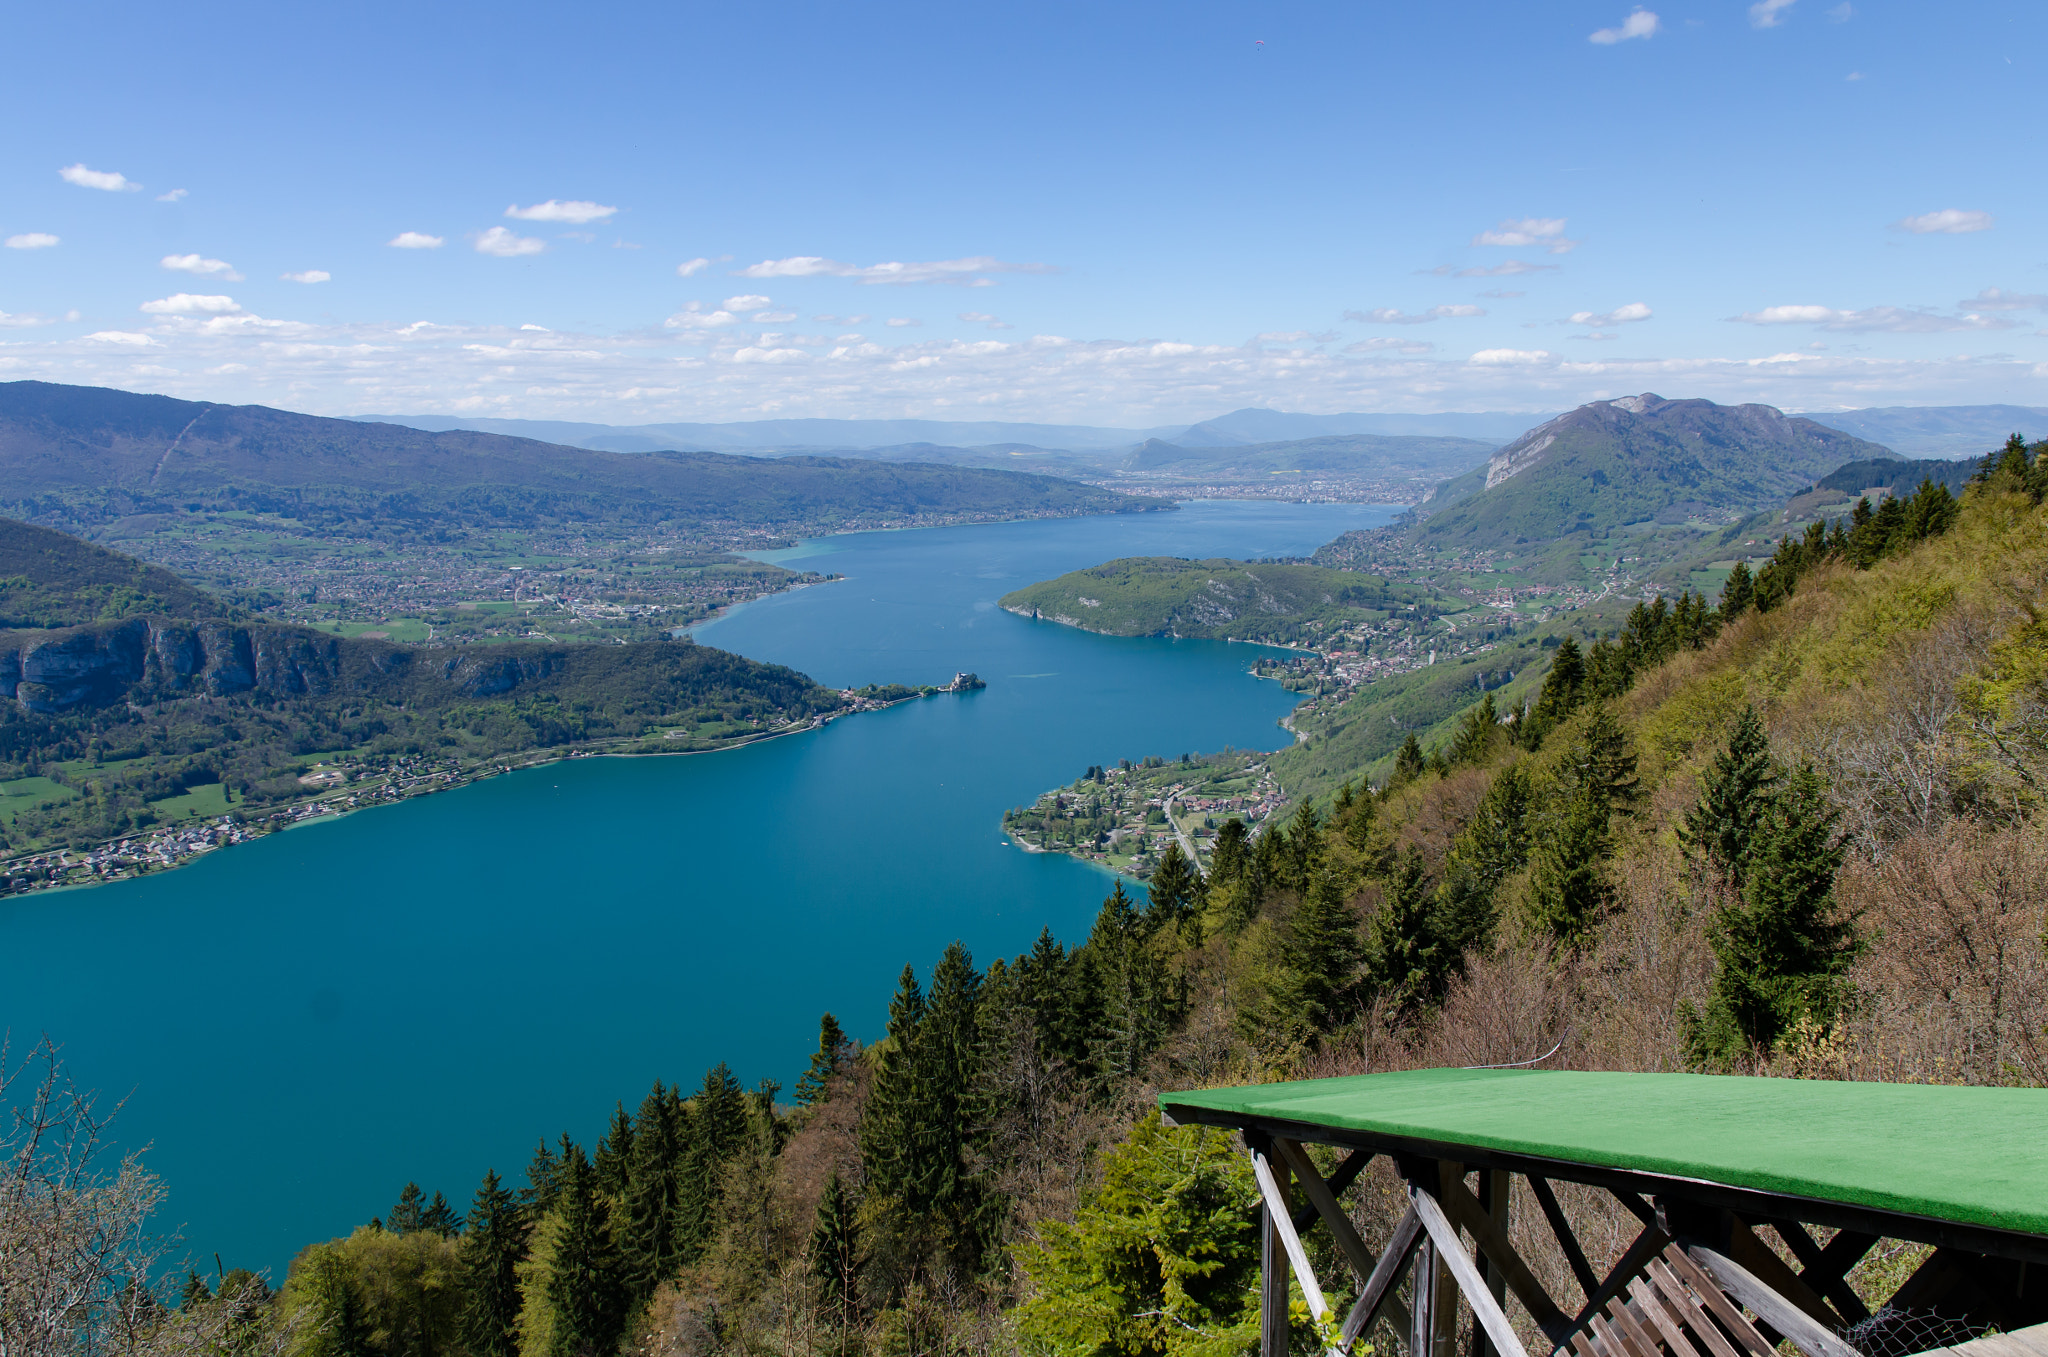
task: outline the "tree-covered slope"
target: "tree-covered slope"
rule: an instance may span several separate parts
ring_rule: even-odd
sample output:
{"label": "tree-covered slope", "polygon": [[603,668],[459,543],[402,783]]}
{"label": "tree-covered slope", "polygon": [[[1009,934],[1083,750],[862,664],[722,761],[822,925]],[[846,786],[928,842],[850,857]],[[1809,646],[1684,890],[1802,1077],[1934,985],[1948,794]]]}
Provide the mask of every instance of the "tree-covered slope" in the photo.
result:
{"label": "tree-covered slope", "polygon": [[1164,557],[1136,557],[1115,560],[1017,590],[999,600],[1006,609],[1108,634],[1128,636],[1160,635],[1267,640],[1298,638],[1304,624],[1382,615],[1427,597],[1425,590],[1394,586],[1375,576],[1302,564],[1264,564],[1225,559],[1195,560]]}
{"label": "tree-covered slope", "polygon": [[760,458],[681,450],[629,456],[465,430],[431,433],[400,426],[321,418],[258,406],[229,406],[95,388],[17,381],[0,384],[0,509],[31,519],[67,514],[87,523],[148,511],[245,509],[276,512],[307,521],[355,518],[515,525],[539,521],[708,522],[819,526],[872,516],[936,515],[1037,516],[1168,507],[1055,477],[1010,471],[827,457]]}
{"label": "tree-covered slope", "polygon": [[0,629],[66,627],[151,613],[193,619],[220,615],[223,605],[172,572],[54,530],[0,518]]}
{"label": "tree-covered slope", "polygon": [[1818,477],[1848,462],[1889,457],[1888,449],[1763,405],[1723,406],[1704,400],[1669,401],[1647,394],[1583,406],[1530,431],[1492,456],[1483,489],[1417,522],[1410,535],[1418,545],[1443,548],[1494,548],[1548,541],[1668,516],[1754,511],[1807,487]]}

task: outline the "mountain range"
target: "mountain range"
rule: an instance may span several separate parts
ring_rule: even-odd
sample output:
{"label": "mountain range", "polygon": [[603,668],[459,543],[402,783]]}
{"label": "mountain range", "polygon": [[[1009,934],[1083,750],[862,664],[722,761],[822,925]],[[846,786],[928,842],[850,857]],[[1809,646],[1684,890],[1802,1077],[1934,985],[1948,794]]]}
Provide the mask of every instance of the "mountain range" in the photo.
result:
{"label": "mountain range", "polygon": [[631,456],[470,430],[428,432],[402,426],[317,417],[260,406],[232,406],[104,389],[26,381],[0,384],[0,511],[23,518],[91,524],[141,512],[265,510],[308,522],[355,518],[401,523],[657,522],[739,520],[754,524],[825,526],[850,519],[928,515],[1034,516],[1165,507],[1059,477],[1034,473],[807,456],[767,459],[700,450]]}
{"label": "mountain range", "polygon": [[1647,521],[1749,513],[1777,504],[1848,462],[1889,459],[1888,449],[1824,425],[1761,405],[1722,406],[1706,400],[1669,400],[1649,394],[1590,403],[1536,427],[1492,455],[1481,486],[1469,494],[1438,496],[1450,502],[1421,518],[1410,534],[1426,546],[1491,548],[1546,541]]}

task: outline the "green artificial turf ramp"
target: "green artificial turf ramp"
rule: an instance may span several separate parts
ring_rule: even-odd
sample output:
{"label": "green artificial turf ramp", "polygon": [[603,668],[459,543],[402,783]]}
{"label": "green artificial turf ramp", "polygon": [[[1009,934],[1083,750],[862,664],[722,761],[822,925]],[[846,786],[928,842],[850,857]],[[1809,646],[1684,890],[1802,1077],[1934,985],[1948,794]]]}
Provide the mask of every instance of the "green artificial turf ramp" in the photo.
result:
{"label": "green artificial turf ramp", "polygon": [[2048,1236],[2048,1090],[1608,1072],[1434,1069],[1160,1095],[1162,1108],[1209,1109],[1227,1120],[1269,1118],[1686,1178]]}

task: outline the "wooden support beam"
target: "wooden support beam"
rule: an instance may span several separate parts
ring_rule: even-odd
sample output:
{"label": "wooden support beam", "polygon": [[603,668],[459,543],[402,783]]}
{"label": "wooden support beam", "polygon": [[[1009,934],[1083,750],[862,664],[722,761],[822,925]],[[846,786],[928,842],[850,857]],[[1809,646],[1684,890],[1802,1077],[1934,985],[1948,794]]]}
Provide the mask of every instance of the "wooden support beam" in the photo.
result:
{"label": "wooden support beam", "polygon": [[1828,1331],[1838,1333],[1847,1327],[1840,1316],[1739,1218],[1731,1216],[1725,1254]]}
{"label": "wooden support beam", "polygon": [[1395,1322],[1405,1331],[1410,1327],[1411,1314],[1393,1295],[1408,1267],[1425,1232],[1419,1216],[1412,1205],[1397,1223],[1387,1245],[1364,1282],[1360,1293],[1340,1331],[1342,1345],[1347,1347],[1370,1328],[1383,1311],[1396,1318]]}
{"label": "wooden support beam", "polygon": [[[1732,1296],[1810,1357],[1864,1357],[1857,1350],[1735,1260],[1702,1244],[1683,1240],[1683,1254],[1708,1278],[1706,1284]],[[1698,1290],[1702,1282],[1690,1277],[1686,1279]]]}
{"label": "wooden support beam", "polygon": [[[1377,1155],[1373,1150],[1354,1150],[1326,1180],[1326,1185],[1333,1196],[1340,1197]],[[1294,1222],[1297,1232],[1304,1230],[1316,1217],[1312,1207],[1304,1206],[1295,1211]]]}
{"label": "wooden support beam", "polygon": [[1635,1240],[1603,1281],[1597,1285],[1578,1314],[1571,1322],[1572,1329],[1582,1329],[1592,1317],[1625,1287],[1628,1280],[1642,1270],[1646,1264],[1671,1242],[1668,1236],[1653,1225],[1646,1228]]}
{"label": "wooden support beam", "polygon": [[[1409,1187],[1410,1200],[1442,1261],[1447,1265],[1474,1314],[1475,1322],[1483,1326],[1490,1340],[1502,1357],[1528,1357],[1508,1318],[1493,1298],[1438,1201],[1422,1186],[1411,1180]],[[1422,1353],[1411,1353],[1410,1357],[1426,1357]],[[1427,1357],[1443,1357],[1432,1352]]]}
{"label": "wooden support beam", "polygon": [[1487,1289],[1499,1302],[1502,1293],[1494,1288],[1496,1282],[1513,1291],[1542,1331],[1556,1344],[1562,1344],[1572,1326],[1514,1248],[1508,1236],[1459,1179],[1441,1183],[1439,1201],[1448,1217],[1473,1237],[1483,1257],[1491,1263]]}
{"label": "wooden support beam", "polygon": [[[1284,1199],[1277,1214],[1261,1183],[1260,1357],[1288,1357],[1289,1339],[1289,1275],[1288,1256],[1280,1234],[1280,1226],[1289,1222]],[[1244,1137],[1256,1166],[1270,1147],[1270,1138],[1248,1131]]]}
{"label": "wooden support beam", "polygon": [[[1478,1206],[1497,1231],[1505,1238],[1510,1225],[1510,1208],[1512,1196],[1512,1178],[1505,1170],[1481,1169],[1478,1173]],[[1482,1248],[1477,1259],[1479,1270],[1496,1302],[1504,1306],[1506,1291],[1505,1275],[1500,1266],[1493,1263],[1487,1252]],[[1472,1357],[1498,1357],[1482,1329],[1474,1325],[1471,1344]]]}
{"label": "wooden support beam", "polygon": [[1329,1314],[1329,1308],[1292,1222],[1292,1215],[1282,1175],[1276,1175],[1272,1162],[1263,1146],[1252,1151],[1254,1173],[1262,1194],[1270,1227],[1278,1237],[1308,1305],[1311,1316],[1320,1322]]}
{"label": "wooden support beam", "polygon": [[1599,1283],[1569,1222],[1565,1216],[1548,1180],[1531,1174],[1527,1180],[1585,1297],[1590,1298]]}
{"label": "wooden support beam", "polygon": [[1860,1298],[1844,1279],[1847,1268],[1833,1272],[1822,1248],[1801,1223],[1795,1221],[1775,1218],[1767,1221],[1802,1265],[1798,1278],[1831,1304],[1848,1326],[1869,1318],[1869,1311]]}
{"label": "wooden support beam", "polygon": [[1337,1201],[1335,1192],[1321,1176],[1306,1151],[1296,1142],[1276,1138],[1274,1145],[1276,1151],[1292,1172],[1307,1200],[1312,1219],[1319,1216],[1330,1229],[1341,1251],[1362,1281],[1376,1269],[1377,1261],[1354,1227],[1348,1215]]}
{"label": "wooden support beam", "polygon": [[1641,1223],[1647,1227],[1653,1227],[1658,1224],[1656,1212],[1639,1194],[1610,1186],[1607,1190],[1622,1206],[1636,1216]]}

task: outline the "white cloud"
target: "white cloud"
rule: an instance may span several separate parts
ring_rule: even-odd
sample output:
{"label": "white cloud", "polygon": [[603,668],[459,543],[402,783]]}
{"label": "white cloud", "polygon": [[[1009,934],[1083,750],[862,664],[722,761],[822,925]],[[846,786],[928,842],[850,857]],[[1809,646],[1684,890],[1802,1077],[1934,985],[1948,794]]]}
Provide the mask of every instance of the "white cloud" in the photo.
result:
{"label": "white cloud", "polygon": [[1654,13],[1638,7],[1626,17],[1619,26],[1597,30],[1589,36],[1589,41],[1603,45],[1612,45],[1631,39],[1648,39],[1660,30],[1660,18]]}
{"label": "white cloud", "polygon": [[1526,292],[1514,290],[1490,289],[1479,294],[1480,296],[1492,299],[1512,299],[1527,296]]}
{"label": "white cloud", "polygon": [[690,277],[708,267],[711,261],[706,258],[698,257],[678,265],[676,272],[680,277]]}
{"label": "white cloud", "polygon": [[1446,318],[1464,318],[1487,315],[1486,309],[1470,304],[1444,304],[1432,307],[1422,313],[1408,314],[1394,308],[1379,308],[1366,312],[1350,310],[1343,313],[1343,320],[1359,323],[1412,325],[1431,322]]}
{"label": "white cloud", "polygon": [[118,172],[105,172],[91,170],[82,163],[77,163],[57,171],[61,178],[70,183],[82,187],[114,192],[139,191],[143,186],[133,182]]}
{"label": "white cloud", "polygon": [[1849,0],[1844,1],[1826,11],[1826,16],[1832,23],[1845,23],[1854,17],[1855,12]]}
{"label": "white cloud", "polygon": [[1303,343],[1324,344],[1336,341],[1340,336],[1336,331],[1324,331],[1314,332],[1302,330],[1262,332],[1254,336],[1253,343],[1305,344]]}
{"label": "white cloud", "polygon": [[889,327],[900,328],[921,326],[921,320],[913,318],[890,318],[885,322]]}
{"label": "white cloud", "polygon": [[134,347],[158,346],[158,341],[150,335],[136,332],[122,331],[100,331],[85,336],[85,340]]}
{"label": "white cloud", "polygon": [[1905,218],[1895,225],[1913,234],[1962,234],[1988,230],[1994,225],[1992,215],[1982,211],[1949,208]]}
{"label": "white cloud", "polygon": [[195,253],[182,255],[167,255],[159,261],[163,268],[175,271],[181,271],[201,276],[219,277],[225,281],[241,281],[243,277],[227,261],[206,258]]}
{"label": "white cloud", "polygon": [[781,324],[795,321],[798,317],[796,312],[764,310],[757,312],[751,316],[751,320],[756,323],[769,324]]}
{"label": "white cloud", "polygon": [[231,297],[220,295],[201,295],[178,293],[166,298],[144,303],[139,309],[148,314],[175,316],[189,316],[198,315],[217,316],[238,314],[243,310]]}
{"label": "white cloud", "polygon": [[474,247],[477,252],[503,258],[510,258],[536,254],[545,251],[545,242],[537,238],[519,236],[503,226],[495,226],[479,233],[472,233]]}
{"label": "white cloud", "polygon": [[771,298],[762,295],[744,294],[728,298],[721,304],[723,308],[732,311],[755,310],[771,305]]}
{"label": "white cloud", "polygon": [[1496,228],[1481,233],[1470,242],[1475,246],[1542,247],[1555,255],[1568,252],[1581,242],[1564,238],[1565,219],[1524,218],[1503,220]]}
{"label": "white cloud", "polygon": [[1395,351],[1406,354],[1422,354],[1430,352],[1435,348],[1433,343],[1393,336],[1380,336],[1366,339],[1347,346],[1341,351],[1346,354],[1361,354],[1388,351]]}
{"label": "white cloud", "polygon": [[50,318],[32,314],[8,313],[0,310],[0,328],[8,329],[37,327],[54,323]]}
{"label": "white cloud", "polygon": [[554,222],[580,225],[605,220],[617,212],[619,208],[582,200],[560,201],[552,199],[529,207],[508,206],[504,214],[507,218],[529,221]]}
{"label": "white cloud", "polygon": [[521,331],[528,331],[544,333],[553,333],[548,328],[532,323],[524,323],[519,327]]}
{"label": "white cloud", "polygon": [[280,275],[281,280],[305,284],[316,284],[330,281],[332,276],[328,271],[315,269],[296,272],[290,272]]}
{"label": "white cloud", "polygon": [[734,324],[737,318],[731,311],[723,309],[705,312],[701,302],[693,301],[685,306],[683,310],[668,317],[664,322],[664,327],[672,329],[715,329]]}
{"label": "white cloud", "polygon": [[1548,351],[1538,350],[1531,351],[1498,348],[1478,351],[1467,361],[1476,366],[1530,366],[1546,364],[1552,360],[1552,356]]}
{"label": "white cloud", "polygon": [[1574,340],[1607,341],[1618,338],[1617,334],[1613,332],[1592,331],[1587,333],[1569,336]]}
{"label": "white cloud", "polygon": [[958,313],[958,319],[965,322],[981,324],[991,331],[998,331],[1014,329],[1012,325],[991,314],[973,311]]}
{"label": "white cloud", "polygon": [[158,195],[155,201],[170,203],[177,202],[188,196],[188,190],[183,188],[177,188]]}
{"label": "white cloud", "polygon": [[766,260],[738,271],[735,276],[755,278],[843,277],[869,284],[900,284],[945,283],[969,286],[990,286],[992,281],[979,275],[994,273],[1050,274],[1059,271],[1052,266],[1036,263],[1011,263],[984,256],[932,262],[889,262],[860,267],[823,257],[799,256],[776,260]]}
{"label": "white cloud", "polygon": [[438,249],[445,243],[443,237],[415,231],[407,230],[388,241],[387,245],[394,248],[409,249]]}
{"label": "white cloud", "polygon": [[1749,9],[1749,18],[1753,27],[1760,29],[1774,28],[1781,25],[1784,20],[1783,11],[1789,9],[1797,0],[1758,0],[1758,3],[1752,4]]}
{"label": "white cloud", "polygon": [[22,250],[30,250],[56,247],[60,242],[60,238],[53,234],[35,232],[14,235],[7,238],[4,245],[8,248]]}
{"label": "white cloud", "polygon": [[1975,297],[1957,302],[1958,309],[2007,310],[2048,309],[2048,295],[2012,293],[1994,287],[1982,289]]}
{"label": "white cloud", "polygon": [[2013,321],[1971,313],[1945,316],[1927,309],[1884,306],[1848,311],[1810,304],[1794,304],[1769,307],[1728,318],[1733,321],[1759,325],[1809,324],[1832,331],[1874,333],[1940,333],[2005,329],[2014,327]]}
{"label": "white cloud", "polygon": [[1600,314],[1584,311],[1572,314],[1569,319],[1574,324],[1603,327],[1619,324],[1644,321],[1652,318],[1653,311],[1646,303],[1634,302],[1619,307],[1608,313]]}
{"label": "white cloud", "polygon": [[1864,75],[1859,71],[1853,71],[1845,77],[1845,82],[1856,82],[1864,79]]}
{"label": "white cloud", "polygon": [[818,314],[811,317],[814,322],[838,326],[854,326],[862,324],[871,319],[870,315],[864,313],[847,316],[840,316],[829,314]]}

